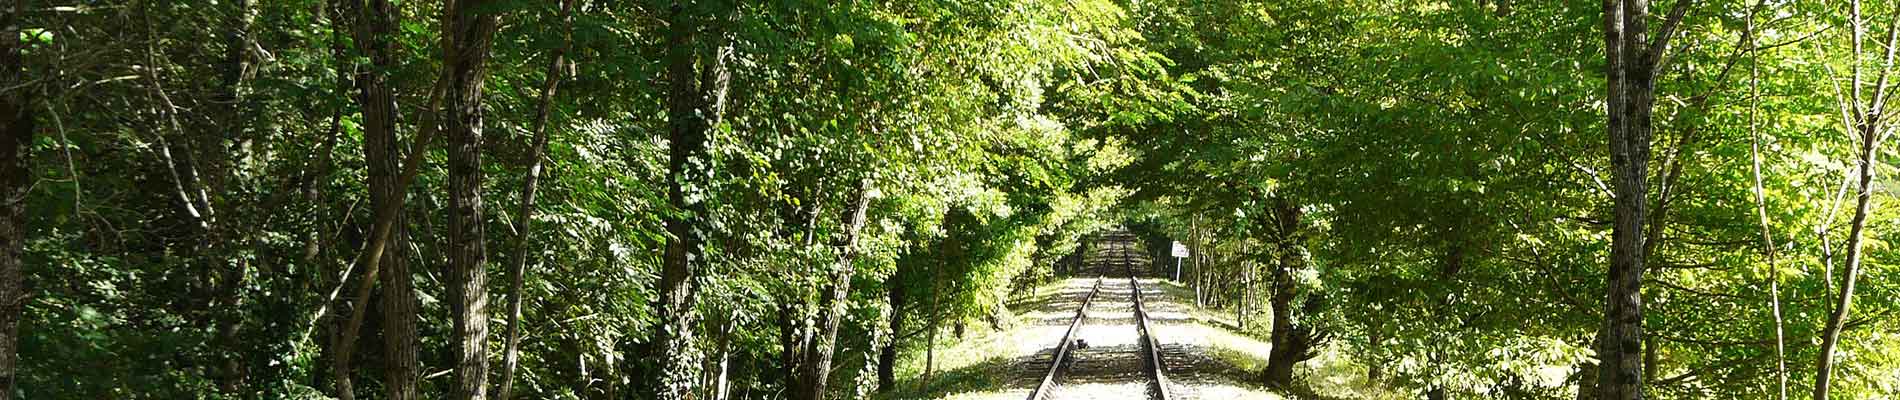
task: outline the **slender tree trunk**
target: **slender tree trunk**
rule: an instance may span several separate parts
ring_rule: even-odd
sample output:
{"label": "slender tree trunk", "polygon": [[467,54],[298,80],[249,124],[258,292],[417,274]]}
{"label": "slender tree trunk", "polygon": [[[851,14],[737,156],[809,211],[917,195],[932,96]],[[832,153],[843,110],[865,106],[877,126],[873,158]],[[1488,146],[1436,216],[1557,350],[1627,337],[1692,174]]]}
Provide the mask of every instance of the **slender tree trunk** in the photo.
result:
{"label": "slender tree trunk", "polygon": [[[31,185],[28,154],[36,124],[35,114],[32,110],[34,88],[24,87],[0,92],[0,400],[12,399],[18,371],[18,328],[27,293],[24,283],[23,248],[28,232],[25,219],[25,201]],[[25,41],[18,40],[25,13],[30,9],[27,0],[15,0],[10,11],[0,17],[0,37],[14,40],[0,40],[0,87],[14,87],[27,81],[22,51]]]}
{"label": "slender tree trunk", "polygon": [[[1751,175],[1753,179],[1753,190],[1763,243],[1763,252],[1769,264],[1769,284],[1771,316],[1775,326],[1776,356],[1777,400],[1785,400],[1787,396],[1787,383],[1785,334],[1779,292],[1779,274],[1778,251],[1772,225],[1768,216],[1761,166],[1761,139],[1758,118],[1760,108],[1759,69],[1759,51],[1751,51],[1750,69],[1749,128],[1751,139]],[[1759,7],[1751,7],[1746,17],[1745,32],[1749,49],[1757,47],[1755,19]]]}
{"label": "slender tree trunk", "polygon": [[732,337],[735,328],[729,317],[722,316],[722,323],[718,325],[719,329],[715,347],[717,354],[712,369],[712,376],[708,383],[709,399],[714,400],[724,400],[728,398],[730,385],[730,357],[732,350]]}
{"label": "slender tree trunk", "polygon": [[562,0],[560,13],[564,31],[563,45],[550,53],[548,63],[544,71],[544,84],[534,123],[534,133],[529,154],[529,166],[520,194],[520,203],[516,215],[515,224],[518,230],[515,251],[509,265],[510,293],[508,308],[508,328],[499,390],[496,396],[501,400],[511,399],[518,360],[524,277],[530,251],[529,244],[533,234],[533,216],[539,180],[543,170],[543,155],[548,142],[548,126],[555,96],[561,82],[562,65],[567,47],[571,41],[572,15],[575,0]]}
{"label": "slender tree trunk", "polygon": [[1855,213],[1852,218],[1847,242],[1842,284],[1822,334],[1821,348],[1817,363],[1816,382],[1813,398],[1817,400],[1825,400],[1829,398],[1834,349],[1838,346],[1840,335],[1851,312],[1858,273],[1862,264],[1865,227],[1871,211],[1873,190],[1873,164],[1876,160],[1879,141],[1884,135],[1879,126],[1878,114],[1869,113],[1859,129],[1860,145],[1858,152],[1856,172],[1857,192]]}
{"label": "slender tree trunk", "polygon": [[[926,344],[926,363],[921,385],[928,388],[934,373],[934,356],[937,333],[940,329],[939,323],[941,319],[940,312],[942,299],[939,289],[940,270],[945,266],[944,258],[947,257],[947,252],[940,252],[937,265],[931,270],[930,299],[930,309],[927,321]],[[949,238],[945,238],[943,245],[947,250],[949,244]]]}
{"label": "slender tree trunk", "polygon": [[1649,37],[1648,0],[1604,0],[1604,36],[1606,48],[1606,127],[1611,156],[1613,188],[1616,198],[1604,319],[1605,338],[1600,349],[1601,368],[1599,390],[1605,400],[1633,400],[1643,398],[1644,367],[1641,286],[1645,269],[1646,248],[1644,228],[1647,211],[1648,184],[1647,179],[1652,127],[1651,115],[1654,96],[1654,77],[1669,39],[1693,0],[1678,0],[1662,24],[1653,42]]}
{"label": "slender tree trunk", "polygon": [[[310,178],[305,181],[304,196],[312,206],[311,224],[305,238],[304,264],[321,272],[318,286],[324,286],[342,283],[344,272],[323,258],[323,233],[326,226],[320,188],[333,167],[333,153],[335,144],[342,134],[341,119],[348,107],[339,103],[333,118],[330,136],[321,147],[316,169]],[[354,71],[343,66],[353,62],[354,57],[347,46],[348,36],[354,32],[355,0],[332,0],[326,3],[329,20],[332,30],[332,57],[337,65],[336,84],[339,98],[353,98],[355,89]],[[338,353],[345,321],[330,315],[322,321],[325,343],[320,347],[319,364],[328,369],[314,375],[321,379],[328,373],[329,383],[319,382],[315,387],[332,389],[332,394],[343,400],[353,400],[348,377],[338,374],[348,372],[348,367]],[[318,307],[323,310],[335,306],[334,299],[320,296]],[[317,291],[312,286],[304,290]]]}
{"label": "slender tree trunk", "polygon": [[1248,298],[1252,288],[1251,265],[1246,256],[1247,250],[1247,243],[1243,240],[1240,245],[1241,256],[1237,264],[1240,269],[1238,276],[1240,281],[1237,285],[1238,298],[1235,304],[1236,325],[1242,331],[1246,331],[1246,315]]}
{"label": "slender tree trunk", "polygon": [[1189,237],[1191,242],[1189,247],[1190,257],[1193,261],[1193,284],[1195,292],[1195,303],[1197,307],[1204,305],[1202,293],[1201,277],[1205,272],[1204,244],[1200,227],[1200,216],[1197,212],[1190,221]]}
{"label": "slender tree trunk", "polygon": [[245,139],[245,127],[241,121],[244,110],[242,95],[251,67],[250,29],[256,15],[256,6],[250,0],[238,0],[232,3],[232,19],[224,38],[224,58],[219,66],[222,85],[213,102],[216,106],[212,112],[217,131],[202,135],[195,157],[203,166],[202,196],[206,205],[203,244],[209,259],[219,272],[216,297],[213,302],[215,348],[219,348],[219,372],[216,380],[222,394],[233,395],[242,392],[248,374],[245,364],[246,349],[239,331],[243,315],[241,302],[247,263],[233,258],[231,252],[242,244],[235,240],[236,226],[227,226],[233,215],[223,215],[221,220],[216,210],[233,211],[222,205],[232,173],[231,150],[223,144],[226,137],[237,143]]}
{"label": "slender tree trunk", "polygon": [[[419,172],[423,154],[437,132],[435,111],[447,80],[439,80],[431,90],[430,100],[420,124],[421,129],[402,165],[401,175],[397,175],[393,200],[372,208],[372,215],[377,216],[372,224],[369,240],[354,262],[364,269],[351,303],[356,308],[348,320],[337,330],[331,343],[335,357],[332,366],[338,396],[346,400],[354,398],[350,366],[358,333],[367,313],[366,308],[380,273],[384,256],[399,222],[397,218],[405,202],[407,189]],[[381,42],[384,49],[394,27],[394,9],[378,2],[361,8],[356,33],[357,41],[366,45]],[[386,112],[393,121],[394,105],[382,67],[365,71],[359,71],[358,83],[365,116],[378,113],[375,108],[386,107]],[[312,319],[312,326],[330,314],[330,307],[344,288],[348,287],[347,276],[339,275],[336,287],[329,292]]]}
{"label": "slender tree trunk", "polygon": [[[1835,296],[1831,311],[1821,334],[1822,341],[1817,361],[1816,382],[1813,388],[1813,400],[1827,400],[1830,395],[1835,350],[1852,309],[1858,275],[1864,258],[1863,245],[1867,221],[1872,209],[1873,193],[1876,189],[1873,177],[1879,149],[1890,133],[1885,111],[1886,97],[1890,94],[1889,76],[1893,71],[1896,44],[1900,36],[1900,30],[1890,28],[1883,46],[1875,47],[1885,51],[1885,60],[1877,74],[1871,99],[1863,100],[1862,89],[1861,55],[1863,50],[1863,20],[1860,0],[1850,1],[1850,22],[1852,30],[1853,62],[1851,99],[1841,99],[1842,108],[1851,103],[1853,108],[1842,110],[1844,128],[1851,129],[1858,138],[1855,173],[1856,189],[1855,210],[1845,248],[1845,265],[1840,290]],[[1832,283],[1832,272],[1825,275],[1825,281]]]}
{"label": "slender tree trunk", "polygon": [[865,221],[871,194],[871,180],[863,179],[856,190],[851,207],[844,209],[847,213],[841,218],[845,224],[843,233],[834,244],[841,252],[833,263],[830,279],[830,289],[823,299],[817,337],[812,342],[811,349],[805,353],[806,359],[800,371],[798,390],[791,394],[791,398],[801,400],[823,400],[836,348],[836,337],[844,319],[850,291],[852,274],[855,270],[854,261],[857,254],[857,241]]}
{"label": "slender tree trunk", "polygon": [[696,160],[705,157],[707,136],[702,111],[705,96],[699,90],[696,69],[696,38],[699,30],[696,17],[684,2],[675,2],[669,10],[666,43],[669,142],[668,183],[668,203],[677,211],[664,217],[668,238],[663,257],[659,288],[658,320],[662,325],[654,339],[660,349],[660,384],[657,391],[661,400],[691,399],[694,374],[689,370],[698,364],[691,351],[695,314],[693,310],[696,287],[691,283],[695,265],[701,256],[700,239],[696,230],[699,205],[689,202],[684,192],[702,183],[691,170]]}
{"label": "slender tree trunk", "polygon": [[[938,255],[935,263],[930,270],[929,284],[929,311],[927,319],[926,346],[926,363],[921,385],[927,389],[931,383],[934,373],[934,359],[936,339],[941,329],[943,295],[941,289],[941,282],[943,278],[943,271],[949,267],[949,261],[960,253],[961,246],[954,235],[946,235],[939,244]],[[943,220],[944,227],[953,226],[961,215],[955,207],[946,210]]]}
{"label": "slender tree trunk", "polygon": [[[329,130],[312,157],[301,181],[303,200],[310,207],[307,230],[303,234],[304,252],[301,261],[306,271],[299,271],[299,275],[314,272],[319,274],[316,279],[303,281],[298,288],[315,293],[318,285],[335,280],[323,257],[324,232],[330,227],[322,189],[331,180],[330,176],[334,169],[334,151],[343,133],[342,120],[348,109],[346,102],[339,102],[332,111]],[[336,64],[334,88],[336,97],[340,99],[352,99],[355,94],[354,72],[345,66],[352,63],[353,58],[347,46],[349,33],[354,30],[350,17],[355,11],[349,7],[355,1],[347,0],[330,0],[325,3],[321,17],[329,23],[332,30],[331,49],[332,62]],[[331,358],[326,347],[319,359],[326,360]]]}
{"label": "slender tree trunk", "polygon": [[486,396],[489,360],[486,353],[488,333],[484,212],[482,193],[483,173],[481,159],[484,122],[483,94],[487,62],[499,18],[487,9],[497,0],[460,0],[445,10],[444,34],[446,38],[444,71],[448,86],[443,113],[448,141],[448,170],[450,213],[448,220],[449,278],[453,323],[452,335],[456,358],[450,399],[457,400],[483,400]]}

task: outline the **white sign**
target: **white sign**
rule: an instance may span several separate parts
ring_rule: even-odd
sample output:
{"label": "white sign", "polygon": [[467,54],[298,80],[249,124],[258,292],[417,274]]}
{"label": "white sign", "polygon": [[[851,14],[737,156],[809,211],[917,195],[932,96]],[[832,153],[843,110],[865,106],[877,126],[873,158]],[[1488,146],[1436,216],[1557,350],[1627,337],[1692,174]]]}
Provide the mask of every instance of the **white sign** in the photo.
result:
{"label": "white sign", "polygon": [[1190,255],[1187,247],[1179,241],[1174,241],[1172,247],[1172,256],[1177,257],[1187,257]]}

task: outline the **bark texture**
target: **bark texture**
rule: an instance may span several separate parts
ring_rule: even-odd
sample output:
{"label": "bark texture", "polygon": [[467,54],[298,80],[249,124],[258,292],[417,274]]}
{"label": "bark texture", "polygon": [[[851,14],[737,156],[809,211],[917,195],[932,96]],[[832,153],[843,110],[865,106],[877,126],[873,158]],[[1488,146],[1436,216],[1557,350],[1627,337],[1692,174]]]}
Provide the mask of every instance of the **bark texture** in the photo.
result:
{"label": "bark texture", "polygon": [[367,163],[372,207],[377,221],[391,221],[392,226],[386,238],[388,245],[399,250],[380,259],[382,294],[380,301],[383,333],[383,361],[385,397],[394,400],[416,400],[419,367],[417,326],[418,318],[417,297],[407,259],[401,250],[406,247],[406,225],[399,205],[406,185],[401,184],[400,150],[395,131],[397,121],[393,89],[381,71],[393,67],[391,36],[396,26],[394,5],[388,0],[370,0],[362,3],[358,43],[370,66],[358,73],[359,103],[362,109],[365,159]]}
{"label": "bark texture", "polygon": [[1313,326],[1298,323],[1294,317],[1295,313],[1310,312],[1314,304],[1311,300],[1299,310],[1295,310],[1298,286],[1294,273],[1304,268],[1305,260],[1304,249],[1300,242],[1300,232],[1304,215],[1297,205],[1284,198],[1275,198],[1274,214],[1276,237],[1276,248],[1279,258],[1271,273],[1272,285],[1269,302],[1272,314],[1271,348],[1263,374],[1265,383],[1269,386],[1283,388],[1290,387],[1293,381],[1293,372],[1297,364],[1317,356],[1317,349],[1327,336]]}
{"label": "bark texture", "polygon": [[1643,398],[1644,358],[1641,289],[1647,253],[1644,229],[1647,216],[1648,176],[1656,73],[1669,39],[1693,0],[1679,0],[1662,22],[1653,41],[1649,35],[1649,2],[1645,0],[1603,0],[1603,26],[1606,51],[1606,126],[1612,165],[1612,190],[1615,195],[1610,262],[1603,324],[1604,338],[1599,347],[1600,368],[1597,389],[1605,400],[1631,400]]}
{"label": "bark texture", "polygon": [[499,18],[490,11],[495,0],[464,0],[452,2],[445,10],[445,78],[448,84],[442,112],[448,143],[448,170],[450,213],[448,219],[448,283],[451,294],[453,322],[452,341],[455,354],[454,377],[450,398],[457,400],[480,400],[486,398],[488,359],[486,351],[488,335],[484,214],[482,192],[483,173],[481,159],[484,123],[483,95],[487,64]]}
{"label": "bark texture", "polygon": [[[25,298],[24,275],[22,260],[24,243],[27,234],[25,220],[25,201],[30,185],[28,169],[28,146],[36,128],[32,109],[33,93],[31,87],[0,92],[0,400],[11,400],[18,371],[17,349],[19,324]],[[20,40],[0,40],[0,87],[14,87],[26,80]],[[28,0],[15,0],[4,16],[0,16],[0,38],[17,39],[22,24],[21,17],[29,9]]]}

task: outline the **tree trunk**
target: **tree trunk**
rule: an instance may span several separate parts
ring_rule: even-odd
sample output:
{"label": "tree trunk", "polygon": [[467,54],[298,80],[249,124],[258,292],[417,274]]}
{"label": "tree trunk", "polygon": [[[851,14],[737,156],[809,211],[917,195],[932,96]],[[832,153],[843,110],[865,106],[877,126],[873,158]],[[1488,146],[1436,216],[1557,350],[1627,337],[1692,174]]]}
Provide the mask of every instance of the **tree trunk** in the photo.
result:
{"label": "tree trunk", "polygon": [[822,400],[827,389],[828,379],[836,348],[836,337],[844,319],[850,291],[851,278],[855,270],[854,261],[857,254],[857,240],[864,224],[870,201],[871,179],[862,179],[853,197],[853,205],[845,210],[849,214],[844,215],[845,229],[834,245],[841,250],[833,264],[830,279],[830,290],[822,300],[824,306],[821,311],[818,335],[805,353],[806,359],[799,372],[797,391],[790,396],[796,400]]}
{"label": "tree trunk", "polygon": [[[944,267],[944,256],[940,255],[937,265],[931,271],[930,297],[929,301],[930,309],[928,318],[926,322],[926,363],[921,384],[927,388],[934,373],[934,358],[936,339],[939,329],[941,303],[942,299],[939,289],[940,270]],[[944,246],[948,248],[949,238],[945,238]]]}
{"label": "tree trunk", "polygon": [[219,66],[222,85],[213,102],[216,106],[211,112],[216,131],[204,134],[194,156],[203,166],[202,196],[205,202],[204,219],[205,236],[202,241],[206,255],[220,275],[212,310],[214,322],[214,348],[218,349],[219,371],[216,379],[220,392],[230,396],[242,392],[248,373],[245,360],[246,351],[243,338],[238,331],[244,315],[241,302],[247,263],[231,257],[233,249],[242,245],[235,237],[236,226],[227,226],[232,217],[217,218],[217,210],[231,211],[218,202],[228,191],[227,185],[232,174],[231,150],[224,145],[224,139],[229,138],[235,142],[245,140],[245,128],[241,122],[243,88],[250,73],[251,46],[249,42],[251,25],[256,16],[256,8],[250,0],[238,0],[231,3],[232,19],[224,38],[224,60]]}
{"label": "tree trunk", "polygon": [[1238,296],[1235,307],[1236,326],[1243,332],[1247,329],[1246,316],[1249,296],[1252,289],[1252,267],[1247,256],[1248,249],[1247,242],[1243,240],[1240,245],[1240,259],[1237,263],[1239,270]]}
{"label": "tree trunk", "polygon": [[[382,259],[384,272],[381,276],[382,296],[379,302],[382,314],[384,379],[383,383],[387,400],[413,400],[419,398],[418,386],[420,373],[418,324],[419,316],[418,299],[407,255],[399,249],[407,248],[406,216],[390,216],[397,224],[391,233],[390,244],[400,250]],[[373,173],[372,178],[380,178],[383,182],[371,184],[377,200],[388,201],[396,195],[391,192],[402,189],[394,187],[393,176],[376,177]],[[394,169],[393,157],[387,157],[386,169]]]}
{"label": "tree trunk", "polygon": [[448,220],[449,286],[452,301],[453,335],[456,358],[454,370],[455,381],[450,398],[457,400],[480,400],[486,398],[488,363],[486,351],[488,337],[484,214],[482,196],[483,177],[481,155],[484,123],[482,103],[487,61],[499,18],[486,9],[496,0],[464,0],[455,2],[445,12],[444,34],[446,38],[444,71],[448,86],[443,113],[448,143],[448,170],[450,213]]}
{"label": "tree trunk", "polygon": [[[1884,45],[1875,48],[1886,50],[1888,62],[1878,74],[1871,100],[1862,100],[1861,55],[1863,48],[1863,28],[1862,7],[1859,0],[1850,1],[1850,20],[1853,46],[1852,99],[1840,99],[1843,108],[1844,128],[1852,130],[1859,138],[1855,172],[1856,188],[1856,203],[1846,244],[1845,267],[1840,291],[1836,296],[1826,324],[1821,334],[1822,341],[1817,362],[1816,379],[1812,397],[1816,400],[1827,400],[1830,395],[1835,350],[1852,308],[1856,283],[1864,255],[1862,250],[1867,221],[1871,211],[1874,187],[1875,161],[1882,143],[1891,132],[1886,119],[1885,104],[1890,91],[1888,81],[1891,70],[1892,51],[1900,37],[1900,31],[1890,29]],[[1824,287],[1832,282],[1832,273],[1824,274]],[[1820,231],[1825,246],[1827,234]],[[1847,104],[1853,104],[1854,108],[1846,109]]]}
{"label": "tree trunk", "polygon": [[1189,246],[1190,258],[1193,262],[1193,283],[1195,294],[1194,300],[1197,307],[1204,305],[1200,278],[1205,272],[1203,243],[1200,228],[1200,217],[1197,212],[1190,221],[1189,238],[1191,242]]}
{"label": "tree trunk", "polygon": [[692,368],[698,364],[689,351],[693,340],[695,286],[691,283],[694,267],[701,255],[700,240],[696,229],[699,205],[688,201],[684,192],[703,182],[701,175],[690,172],[695,159],[705,158],[707,134],[703,117],[704,98],[699,88],[696,70],[696,37],[698,33],[697,18],[684,2],[675,2],[669,10],[665,62],[667,66],[669,147],[667,185],[669,205],[676,211],[663,217],[669,237],[663,255],[657,318],[662,325],[656,333],[655,343],[659,346],[660,380],[657,392],[661,400],[689,399],[692,395]]}
{"label": "tree trunk", "polygon": [[1651,115],[1654,96],[1654,77],[1667,43],[1692,1],[1679,0],[1663,22],[1653,42],[1648,37],[1648,0],[1605,0],[1603,25],[1606,50],[1606,127],[1611,156],[1613,188],[1615,195],[1614,219],[1604,318],[1605,339],[1600,348],[1601,368],[1599,390],[1605,400],[1633,400],[1642,398],[1644,368],[1641,290],[1646,252],[1644,228],[1647,210],[1648,187],[1647,178],[1652,126]]}
{"label": "tree trunk", "polygon": [[[301,289],[314,293],[320,292],[315,288],[343,281],[343,272],[323,257],[324,233],[328,227],[321,189],[328,180],[334,166],[333,151],[343,132],[341,123],[348,106],[340,103],[333,112],[329,135],[320,146],[313,167],[304,181],[303,193],[306,202],[310,204],[309,226],[304,238],[303,265],[319,274],[317,279],[307,282]],[[332,33],[331,42],[332,61],[337,64],[335,80],[338,98],[353,98],[355,88],[353,72],[342,67],[355,58],[349,51],[347,35],[354,31],[355,0],[329,0],[324,8]],[[331,388],[339,399],[352,400],[354,395],[341,393],[347,384],[332,374],[329,382],[321,382],[325,375],[347,370],[347,366],[340,364],[341,357],[336,353],[343,326],[342,320],[332,317],[323,320],[323,334],[326,341],[319,349],[317,364],[329,368],[312,374],[318,381],[312,385],[319,388]],[[335,306],[333,299],[321,298],[318,307],[325,309]]]}
{"label": "tree trunk", "polygon": [[524,296],[523,283],[533,229],[533,216],[539,180],[543,170],[543,154],[549,140],[547,130],[555,96],[561,82],[561,67],[567,47],[571,43],[572,11],[575,0],[562,0],[560,13],[564,28],[563,46],[551,52],[544,74],[543,90],[533,125],[534,133],[529,154],[529,164],[520,194],[520,202],[515,221],[518,231],[515,252],[509,264],[510,295],[508,307],[508,323],[500,386],[497,396],[500,400],[508,400],[512,396],[520,342],[521,309]]}
{"label": "tree trunk", "polygon": [[[318,382],[313,386],[330,389],[330,394],[341,400],[354,400],[349,374],[348,357],[342,354],[345,320],[333,315],[319,315],[325,341],[319,350],[318,362],[323,368],[312,374]],[[353,63],[355,56],[350,50],[348,35],[355,35],[358,18],[357,2],[353,0],[331,0],[326,3],[329,20],[332,29],[331,48],[333,60],[336,64],[337,97],[354,100],[356,88],[354,72],[341,66]],[[322,200],[318,182],[324,172],[317,172],[318,176],[306,181],[305,196],[313,208],[310,230],[305,240],[305,263],[313,268],[319,268],[321,276],[319,286],[335,285],[341,289],[348,273],[341,266],[322,262],[323,214],[320,210]],[[341,120],[348,106],[339,104],[335,113],[331,142],[324,145],[320,171],[327,171],[332,165],[329,155],[334,149],[334,143],[342,133]],[[327,310],[338,306],[334,296],[323,296],[319,291],[318,310]]]}
{"label": "tree trunk", "polygon": [[[32,110],[34,88],[26,87],[0,93],[0,400],[12,399],[18,370],[18,328],[27,294],[24,284],[23,247],[28,233],[25,218],[25,201],[31,185],[28,152],[36,126],[36,117]],[[27,81],[22,51],[25,41],[18,40],[22,17],[29,9],[27,0],[15,0],[12,9],[0,17],[0,37],[15,40],[0,40],[0,87],[14,87]]]}
{"label": "tree trunk", "polygon": [[1292,311],[1291,304],[1294,294],[1287,264],[1290,260],[1283,256],[1282,261],[1274,272],[1272,296],[1270,302],[1273,323],[1270,341],[1272,345],[1268,359],[1268,363],[1264,370],[1265,381],[1270,387],[1285,388],[1292,384],[1292,375],[1298,356],[1306,349],[1296,348],[1295,337],[1295,328],[1291,316]]}
{"label": "tree trunk", "polygon": [[[381,258],[379,268],[387,272],[381,274],[384,359],[384,387],[390,400],[416,400],[419,371],[417,326],[419,315],[414,287],[406,256],[400,250],[406,246],[406,224],[399,205],[407,186],[400,183],[399,146],[395,136],[396,120],[393,90],[381,71],[394,65],[390,37],[395,29],[396,10],[388,0],[372,0],[363,4],[358,42],[372,66],[362,70],[358,76],[363,122],[365,160],[368,164],[372,208],[378,221],[392,221],[386,244],[399,250]],[[356,306],[368,307],[366,302]]]}
{"label": "tree trunk", "polygon": [[1304,260],[1298,234],[1304,214],[1296,205],[1283,198],[1275,198],[1276,232],[1279,261],[1272,271],[1272,283],[1270,303],[1272,318],[1271,346],[1267,365],[1263,372],[1268,386],[1284,388],[1292,385],[1292,375],[1297,363],[1310,359],[1315,355],[1313,350],[1318,340],[1317,332],[1314,328],[1298,324],[1294,321],[1292,305],[1298,293],[1298,286],[1293,273],[1304,268]]}
{"label": "tree trunk", "polygon": [[719,335],[716,340],[715,348],[718,354],[714,363],[712,377],[709,383],[710,400],[725,400],[729,397],[730,377],[730,356],[732,352],[732,337],[735,327],[729,317],[722,317],[723,321],[719,326]]}
{"label": "tree trunk", "polygon": [[[438,105],[445,81],[438,81],[431,91],[429,104],[424,110],[420,131],[409,153],[403,160],[401,172],[396,178],[393,191],[387,193],[394,199],[372,208],[374,218],[367,243],[356,259],[356,264],[364,269],[351,303],[355,307],[348,321],[337,330],[331,343],[336,357],[331,364],[338,396],[346,400],[354,398],[350,364],[359,330],[367,313],[370,296],[379,276],[384,256],[399,223],[398,218],[405,202],[407,188],[419,172],[423,154],[437,132],[434,109]],[[383,50],[380,62],[375,53],[367,54],[376,67],[360,71],[357,79],[366,123],[374,122],[367,117],[374,115],[387,115],[389,121],[393,121],[395,104],[382,67],[390,65],[388,52]],[[367,49],[388,49],[396,15],[392,6],[385,1],[379,1],[361,8],[355,36]],[[325,298],[312,320],[312,324],[330,314],[330,307],[344,288],[348,286],[347,277],[339,275],[336,286]]]}
{"label": "tree trunk", "polygon": [[[1779,267],[1777,246],[1768,214],[1761,168],[1761,137],[1758,120],[1760,108],[1759,71],[1759,52],[1751,51],[1749,112],[1748,117],[1751,142],[1751,175],[1753,182],[1753,192],[1763,243],[1763,252],[1769,264],[1769,276],[1770,310],[1775,329],[1776,357],[1777,400],[1785,400],[1787,396],[1787,382],[1785,332],[1779,290]],[[1757,47],[1755,18],[1759,7],[1753,7],[1747,14],[1745,27],[1748,49]]]}
{"label": "tree trunk", "polygon": [[889,393],[895,389],[895,366],[905,321],[905,308],[908,296],[905,289],[904,280],[908,275],[901,268],[897,273],[893,273],[886,281],[889,305],[891,312],[888,326],[891,338],[883,344],[880,349],[876,367],[878,392],[883,393]]}
{"label": "tree trunk", "polygon": [[1847,240],[1843,281],[1822,334],[1822,341],[1817,363],[1816,382],[1813,393],[1814,400],[1825,400],[1829,398],[1834,351],[1852,308],[1857,278],[1864,256],[1862,248],[1867,220],[1871,212],[1873,188],[1873,166],[1880,140],[1884,134],[1879,127],[1879,110],[1878,107],[1864,117],[1858,132],[1861,144],[1858,150],[1856,173],[1857,187],[1856,207]]}

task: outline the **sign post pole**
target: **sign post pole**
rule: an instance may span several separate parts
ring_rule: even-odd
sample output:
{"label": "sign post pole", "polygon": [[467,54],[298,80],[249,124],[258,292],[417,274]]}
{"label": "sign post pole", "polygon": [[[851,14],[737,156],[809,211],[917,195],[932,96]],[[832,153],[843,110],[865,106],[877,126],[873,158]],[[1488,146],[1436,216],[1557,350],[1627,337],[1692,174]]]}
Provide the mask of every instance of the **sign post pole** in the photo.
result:
{"label": "sign post pole", "polygon": [[1179,283],[1180,280],[1182,259],[1188,256],[1189,252],[1186,246],[1182,243],[1178,241],[1174,241],[1172,247],[1172,256],[1176,258],[1176,267],[1174,275],[1174,280]]}

